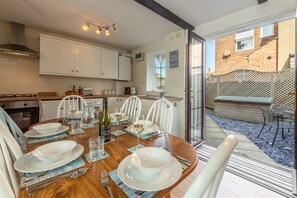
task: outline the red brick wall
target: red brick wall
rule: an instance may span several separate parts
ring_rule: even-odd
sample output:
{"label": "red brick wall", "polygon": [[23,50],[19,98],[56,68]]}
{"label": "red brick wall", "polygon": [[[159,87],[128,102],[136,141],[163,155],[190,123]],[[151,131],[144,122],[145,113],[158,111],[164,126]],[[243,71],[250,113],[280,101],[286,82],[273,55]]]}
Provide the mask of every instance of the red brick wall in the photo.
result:
{"label": "red brick wall", "polygon": [[[274,35],[269,37],[260,38],[260,28],[254,28],[254,48],[247,50],[236,51],[236,45],[235,34],[220,38],[216,40],[216,54],[215,63],[216,61],[215,72],[217,74],[224,74],[235,70],[242,69],[251,69],[259,71],[277,71],[277,41],[278,29],[277,24],[274,27]],[[231,54],[228,58],[223,55],[226,50],[230,50]],[[248,56],[250,58],[244,58]]]}

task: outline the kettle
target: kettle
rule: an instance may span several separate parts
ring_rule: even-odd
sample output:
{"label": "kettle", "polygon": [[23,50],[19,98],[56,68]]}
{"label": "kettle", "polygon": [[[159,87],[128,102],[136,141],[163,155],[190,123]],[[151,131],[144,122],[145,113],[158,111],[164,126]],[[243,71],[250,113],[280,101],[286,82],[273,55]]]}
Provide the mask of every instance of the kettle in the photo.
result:
{"label": "kettle", "polygon": [[137,89],[135,88],[131,88],[131,95],[136,95],[137,93]]}

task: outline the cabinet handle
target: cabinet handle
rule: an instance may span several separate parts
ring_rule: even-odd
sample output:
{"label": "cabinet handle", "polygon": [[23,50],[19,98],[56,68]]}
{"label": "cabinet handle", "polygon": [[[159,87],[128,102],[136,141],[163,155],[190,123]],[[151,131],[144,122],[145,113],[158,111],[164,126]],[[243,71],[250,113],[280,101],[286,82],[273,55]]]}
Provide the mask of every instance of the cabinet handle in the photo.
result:
{"label": "cabinet handle", "polygon": [[78,73],[78,70],[75,71]]}
{"label": "cabinet handle", "polygon": [[72,72],[74,72],[73,68],[71,71]]}
{"label": "cabinet handle", "polygon": [[101,74],[104,75],[104,73]]}

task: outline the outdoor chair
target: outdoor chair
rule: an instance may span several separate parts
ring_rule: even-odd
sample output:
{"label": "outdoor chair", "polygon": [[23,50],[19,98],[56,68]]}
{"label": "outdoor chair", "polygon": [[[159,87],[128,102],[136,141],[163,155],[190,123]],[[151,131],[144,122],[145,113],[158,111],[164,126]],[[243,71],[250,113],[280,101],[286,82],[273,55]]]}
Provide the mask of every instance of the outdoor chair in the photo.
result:
{"label": "outdoor chair", "polygon": [[233,135],[229,135],[219,146],[216,151],[208,161],[202,170],[192,184],[186,193],[184,198],[215,198],[223,176],[231,154],[238,142],[237,138]]}
{"label": "outdoor chair", "polygon": [[294,129],[294,125],[292,125],[291,121],[284,119],[279,115],[275,113],[270,109],[272,108],[265,108],[261,107],[259,108],[261,111],[263,116],[264,122],[262,127],[257,137],[258,139],[266,126],[270,126],[269,131],[273,128],[277,129],[271,146],[273,146],[277,136],[279,130],[283,131],[282,132],[282,138],[284,138],[284,131],[286,128],[289,132],[290,129]]}

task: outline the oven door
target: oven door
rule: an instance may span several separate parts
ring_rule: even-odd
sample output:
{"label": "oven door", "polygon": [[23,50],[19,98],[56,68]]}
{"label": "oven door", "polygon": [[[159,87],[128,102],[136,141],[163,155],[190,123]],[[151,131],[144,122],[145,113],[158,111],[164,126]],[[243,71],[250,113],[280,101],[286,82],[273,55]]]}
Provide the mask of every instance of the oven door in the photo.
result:
{"label": "oven door", "polygon": [[34,124],[39,122],[39,107],[33,107],[31,108],[25,108],[9,109],[5,109],[5,110],[8,114],[14,121],[21,130],[23,132],[24,132],[28,131],[29,127]]}

